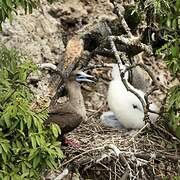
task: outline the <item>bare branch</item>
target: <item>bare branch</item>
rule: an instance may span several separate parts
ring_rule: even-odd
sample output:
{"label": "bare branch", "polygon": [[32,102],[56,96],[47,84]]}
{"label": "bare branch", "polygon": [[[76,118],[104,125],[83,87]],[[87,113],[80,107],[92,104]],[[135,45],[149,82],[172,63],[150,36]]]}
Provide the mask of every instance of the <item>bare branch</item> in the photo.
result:
{"label": "bare branch", "polygon": [[118,6],[117,7],[117,3],[113,0],[109,1],[113,4],[114,8],[114,12],[118,17],[121,22],[122,25],[124,29],[130,38],[134,37],[133,36],[130,30],[130,29],[127,24],[124,18],[124,17],[121,12]]}
{"label": "bare branch", "polygon": [[127,38],[121,35],[122,36],[111,36],[112,40],[116,41],[120,41],[119,42],[131,47],[134,46],[132,47],[137,47],[135,48],[142,50],[140,51],[144,51],[149,55],[153,55],[152,48],[151,46],[147,46],[147,45],[140,42],[138,42],[138,39],[133,37],[134,38]]}

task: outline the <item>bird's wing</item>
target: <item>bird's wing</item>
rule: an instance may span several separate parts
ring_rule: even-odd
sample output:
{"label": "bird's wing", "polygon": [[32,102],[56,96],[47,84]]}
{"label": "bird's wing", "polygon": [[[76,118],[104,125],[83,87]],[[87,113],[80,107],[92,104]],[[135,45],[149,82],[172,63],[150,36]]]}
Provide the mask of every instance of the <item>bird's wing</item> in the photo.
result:
{"label": "bird's wing", "polygon": [[62,112],[62,114],[66,113],[70,113],[74,112],[74,109],[70,103],[60,104],[62,103],[58,103],[54,106],[50,107],[48,112],[50,113],[48,114],[58,114],[56,113],[61,114]]}
{"label": "bird's wing", "polygon": [[83,120],[82,116],[77,113],[71,105],[72,104],[67,103],[67,104],[60,106],[55,106],[55,107],[50,109],[48,115],[49,113],[49,116],[47,120],[45,122],[46,125],[52,123],[54,123],[58,124],[61,129],[62,133],[63,134],[67,133],[71,131],[77,127],[81,122]]}
{"label": "bird's wing", "polygon": [[55,123],[60,127],[62,134],[65,134],[73,130],[80,124],[83,119],[82,116],[81,116],[76,113],[72,114],[74,113],[66,113],[62,114],[63,113],[59,114],[50,114],[46,122],[46,124]]}
{"label": "bird's wing", "polygon": [[[133,108],[134,109],[140,110],[140,111],[144,112],[143,106],[141,102],[138,97],[134,94],[130,92],[128,92],[129,94],[128,99],[129,97],[129,101],[130,101]],[[144,101],[144,97],[141,96],[143,95],[138,93],[140,92],[137,92],[142,98]]]}

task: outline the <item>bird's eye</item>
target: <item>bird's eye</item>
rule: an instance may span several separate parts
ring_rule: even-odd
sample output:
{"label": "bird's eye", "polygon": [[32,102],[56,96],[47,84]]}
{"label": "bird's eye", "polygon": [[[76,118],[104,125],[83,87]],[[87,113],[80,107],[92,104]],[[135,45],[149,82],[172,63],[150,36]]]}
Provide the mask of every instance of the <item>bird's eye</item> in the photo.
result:
{"label": "bird's eye", "polygon": [[82,75],[79,73],[76,74],[77,78],[78,77]]}
{"label": "bird's eye", "polygon": [[136,109],[138,108],[136,104],[135,106],[133,103],[133,108]]}

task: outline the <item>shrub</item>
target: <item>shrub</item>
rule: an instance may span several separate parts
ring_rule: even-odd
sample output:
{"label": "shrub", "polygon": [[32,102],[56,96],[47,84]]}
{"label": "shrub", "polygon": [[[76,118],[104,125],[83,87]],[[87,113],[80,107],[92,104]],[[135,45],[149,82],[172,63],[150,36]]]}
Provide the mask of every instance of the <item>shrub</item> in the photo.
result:
{"label": "shrub", "polygon": [[[157,51],[158,54],[163,53],[165,56],[165,61],[167,65],[173,76],[179,78],[180,72],[180,48],[179,50],[180,44],[180,15],[179,17],[180,9],[180,1],[178,0],[151,0],[148,8],[151,9],[152,15],[153,18],[154,16],[154,21],[153,23],[157,24],[157,22],[160,29],[165,29],[164,33],[164,37],[167,41],[167,43]],[[165,108],[167,112],[167,116],[170,121],[169,122],[170,128],[172,129],[176,136],[180,138],[180,119],[179,114],[180,108],[179,110],[180,100],[180,85],[176,85],[169,90],[166,102],[166,106]]]}
{"label": "shrub", "polygon": [[32,106],[33,94],[27,84],[27,77],[31,72],[36,70],[36,66],[26,57],[23,56],[15,50],[9,50],[4,46],[0,44],[0,179],[6,180],[13,179],[11,180],[30,179],[39,179],[40,175],[47,167],[52,168],[56,167],[58,158],[62,158],[63,156],[59,142],[57,142],[57,138],[60,132],[60,130],[58,126],[54,124],[47,128],[44,127],[43,123],[47,116],[47,111],[40,109],[33,109]]}
{"label": "shrub", "polygon": [[[156,4],[155,9],[157,10],[157,14],[160,18],[159,24],[161,28],[165,28],[168,29],[164,35],[164,36],[168,41],[164,46],[157,51],[157,53],[164,53],[165,55],[165,60],[169,69],[174,77],[178,77],[180,73],[180,48],[179,50],[180,44],[180,15],[179,17],[180,9],[180,1],[178,0],[155,0]],[[180,138],[180,119],[179,115],[180,107],[179,108],[180,102],[180,85],[176,85],[170,89],[168,93],[167,101],[166,102],[166,106],[167,116],[170,121],[169,124],[175,135]]]}
{"label": "shrub", "polygon": [[180,85],[178,85],[173,87],[169,90],[169,94],[167,98],[167,102],[166,109],[168,113],[167,114],[168,119],[170,119],[170,120],[169,124],[171,129],[174,134],[175,132],[175,134],[180,140],[180,119],[179,115],[180,109]]}

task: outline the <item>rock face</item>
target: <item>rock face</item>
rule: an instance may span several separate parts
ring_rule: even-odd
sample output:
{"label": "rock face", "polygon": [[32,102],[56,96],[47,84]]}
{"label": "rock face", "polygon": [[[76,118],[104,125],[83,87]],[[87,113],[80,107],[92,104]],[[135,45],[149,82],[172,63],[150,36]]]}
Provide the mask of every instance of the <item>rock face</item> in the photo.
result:
{"label": "rock face", "polygon": [[98,2],[94,1],[90,2],[86,1],[76,0],[71,1],[71,0],[61,1],[51,4],[53,5],[48,4],[46,0],[42,0],[40,9],[34,10],[33,9],[33,13],[24,15],[24,13],[22,10],[18,10],[18,14],[13,16],[13,20],[12,25],[7,21],[1,25],[3,30],[0,34],[0,41],[9,47],[13,47],[27,54],[32,57],[35,63],[49,62],[54,63],[58,63],[61,59],[68,39],[75,34],[75,31],[81,28],[92,20],[97,19],[106,14],[109,15],[113,13],[110,11],[111,7],[107,0],[102,0]]}
{"label": "rock face", "polygon": [[60,34],[60,29],[58,29],[58,22],[48,14],[46,12],[44,16],[41,12],[37,11],[39,10],[34,10],[33,14],[29,15],[21,15],[15,16],[11,26],[8,22],[3,23],[2,28],[3,26],[3,31],[0,35],[0,38],[3,43],[10,47],[13,47],[20,50],[20,51],[25,53],[32,57],[34,62],[36,63],[40,63],[48,61],[54,63],[59,61],[64,50],[64,45],[62,41],[61,32]]}

